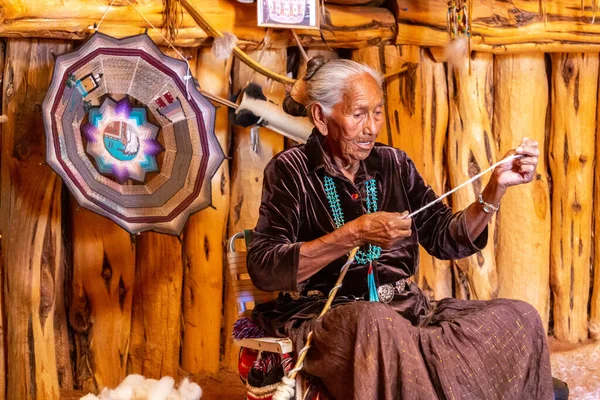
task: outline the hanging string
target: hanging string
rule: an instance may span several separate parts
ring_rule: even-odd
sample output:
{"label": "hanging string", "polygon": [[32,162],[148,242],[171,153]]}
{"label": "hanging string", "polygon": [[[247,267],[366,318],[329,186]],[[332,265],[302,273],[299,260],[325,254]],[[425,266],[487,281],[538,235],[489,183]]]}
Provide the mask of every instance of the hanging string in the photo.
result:
{"label": "hanging string", "polygon": [[439,197],[435,200],[429,203],[417,210],[409,214],[406,218],[411,218],[437,203],[458,190],[463,187],[475,181],[501,164],[506,163],[515,159],[523,157],[523,155],[518,155],[514,154],[494,164],[485,170],[477,174],[465,182],[463,183]]}
{"label": "hanging string", "polygon": [[104,12],[98,24],[96,25],[95,23],[93,26],[89,26],[88,29],[92,29],[96,31],[98,31],[99,28],[106,16],[108,12],[114,4],[115,0],[112,0],[111,2]]}
{"label": "hanging string", "polygon": [[148,24],[155,30],[156,30],[163,40],[168,43],[169,47],[173,49],[187,65],[187,73],[183,78],[185,82],[186,92],[187,99],[190,100],[191,98],[189,91],[189,82],[192,77],[190,71],[190,67],[189,60],[182,53],[177,50],[170,40],[169,40],[161,33],[160,29],[156,28],[133,4],[130,0],[126,0],[129,4],[146,22]]}
{"label": "hanging string", "polygon": [[303,58],[306,61],[304,62],[308,62],[309,60],[309,58],[306,52],[303,47],[299,38],[295,31],[292,28],[291,30],[292,34],[295,40]]}
{"label": "hanging string", "polygon": [[[134,5],[131,0],[127,0],[128,3],[145,22],[155,30],[156,30],[162,39],[167,43],[169,47],[173,49],[182,60],[186,63],[187,67],[187,71],[183,78],[185,84],[186,92],[186,96],[189,101],[191,98],[189,90],[189,82],[192,77],[190,70],[191,70],[190,66],[189,61],[172,43],[172,42],[163,35],[160,30],[153,25]],[[112,6],[115,0],[112,0],[110,4],[104,13],[99,23],[92,28],[91,29],[98,31],[102,23],[108,12]]]}
{"label": "hanging string", "polygon": [[[268,28],[266,32],[265,36],[263,40],[263,45],[258,56],[257,61],[259,63],[261,62],[264,55],[266,49],[270,47],[271,43],[271,38],[272,28]],[[246,83],[246,86],[253,81],[253,80],[257,70],[253,69]],[[269,80],[270,78],[266,79]]]}

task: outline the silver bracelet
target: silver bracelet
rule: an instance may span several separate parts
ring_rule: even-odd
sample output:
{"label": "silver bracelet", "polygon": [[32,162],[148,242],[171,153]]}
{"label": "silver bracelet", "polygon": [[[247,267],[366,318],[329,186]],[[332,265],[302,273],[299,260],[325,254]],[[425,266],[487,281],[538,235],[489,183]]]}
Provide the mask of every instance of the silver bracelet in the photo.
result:
{"label": "silver bracelet", "polygon": [[497,212],[500,206],[500,204],[496,205],[489,203],[485,202],[483,199],[481,193],[478,198],[478,202],[482,205],[483,209],[484,212],[489,214],[492,213]]}

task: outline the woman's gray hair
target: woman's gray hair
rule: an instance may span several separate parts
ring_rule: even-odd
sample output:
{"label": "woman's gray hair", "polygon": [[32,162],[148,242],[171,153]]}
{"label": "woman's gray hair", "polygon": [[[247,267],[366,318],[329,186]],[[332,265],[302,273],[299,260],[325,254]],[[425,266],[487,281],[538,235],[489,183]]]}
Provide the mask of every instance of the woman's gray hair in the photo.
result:
{"label": "woman's gray hair", "polygon": [[306,93],[307,101],[306,106],[308,117],[312,119],[312,115],[311,110],[314,105],[320,104],[325,115],[330,116],[334,106],[342,102],[342,98],[351,82],[350,78],[356,75],[368,74],[375,80],[380,88],[382,88],[383,82],[383,77],[380,73],[365,65],[348,59],[338,59],[327,62],[319,67],[307,81]]}

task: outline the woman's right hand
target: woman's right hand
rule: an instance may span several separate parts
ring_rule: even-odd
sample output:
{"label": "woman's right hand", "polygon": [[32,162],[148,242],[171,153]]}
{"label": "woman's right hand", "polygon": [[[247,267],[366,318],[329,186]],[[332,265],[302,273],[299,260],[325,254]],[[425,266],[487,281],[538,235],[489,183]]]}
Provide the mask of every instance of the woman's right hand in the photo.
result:
{"label": "woman's right hand", "polygon": [[384,249],[390,248],[399,241],[410,236],[411,232],[412,219],[407,219],[408,212],[398,213],[384,212],[382,211],[364,215],[351,222],[353,230],[355,231],[360,245],[368,243],[380,246]]}

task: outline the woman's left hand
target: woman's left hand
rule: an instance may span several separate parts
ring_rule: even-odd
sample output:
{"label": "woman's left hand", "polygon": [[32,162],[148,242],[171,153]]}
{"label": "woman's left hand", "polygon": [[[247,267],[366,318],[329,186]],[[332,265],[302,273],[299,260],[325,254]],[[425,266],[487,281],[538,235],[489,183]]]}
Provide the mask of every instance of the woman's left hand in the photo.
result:
{"label": "woman's left hand", "polygon": [[524,138],[518,148],[507,153],[504,158],[513,154],[522,155],[522,157],[516,158],[510,162],[504,163],[495,168],[494,172],[492,177],[501,188],[506,188],[517,185],[532,182],[538,162],[539,153],[538,144],[536,141]]}

